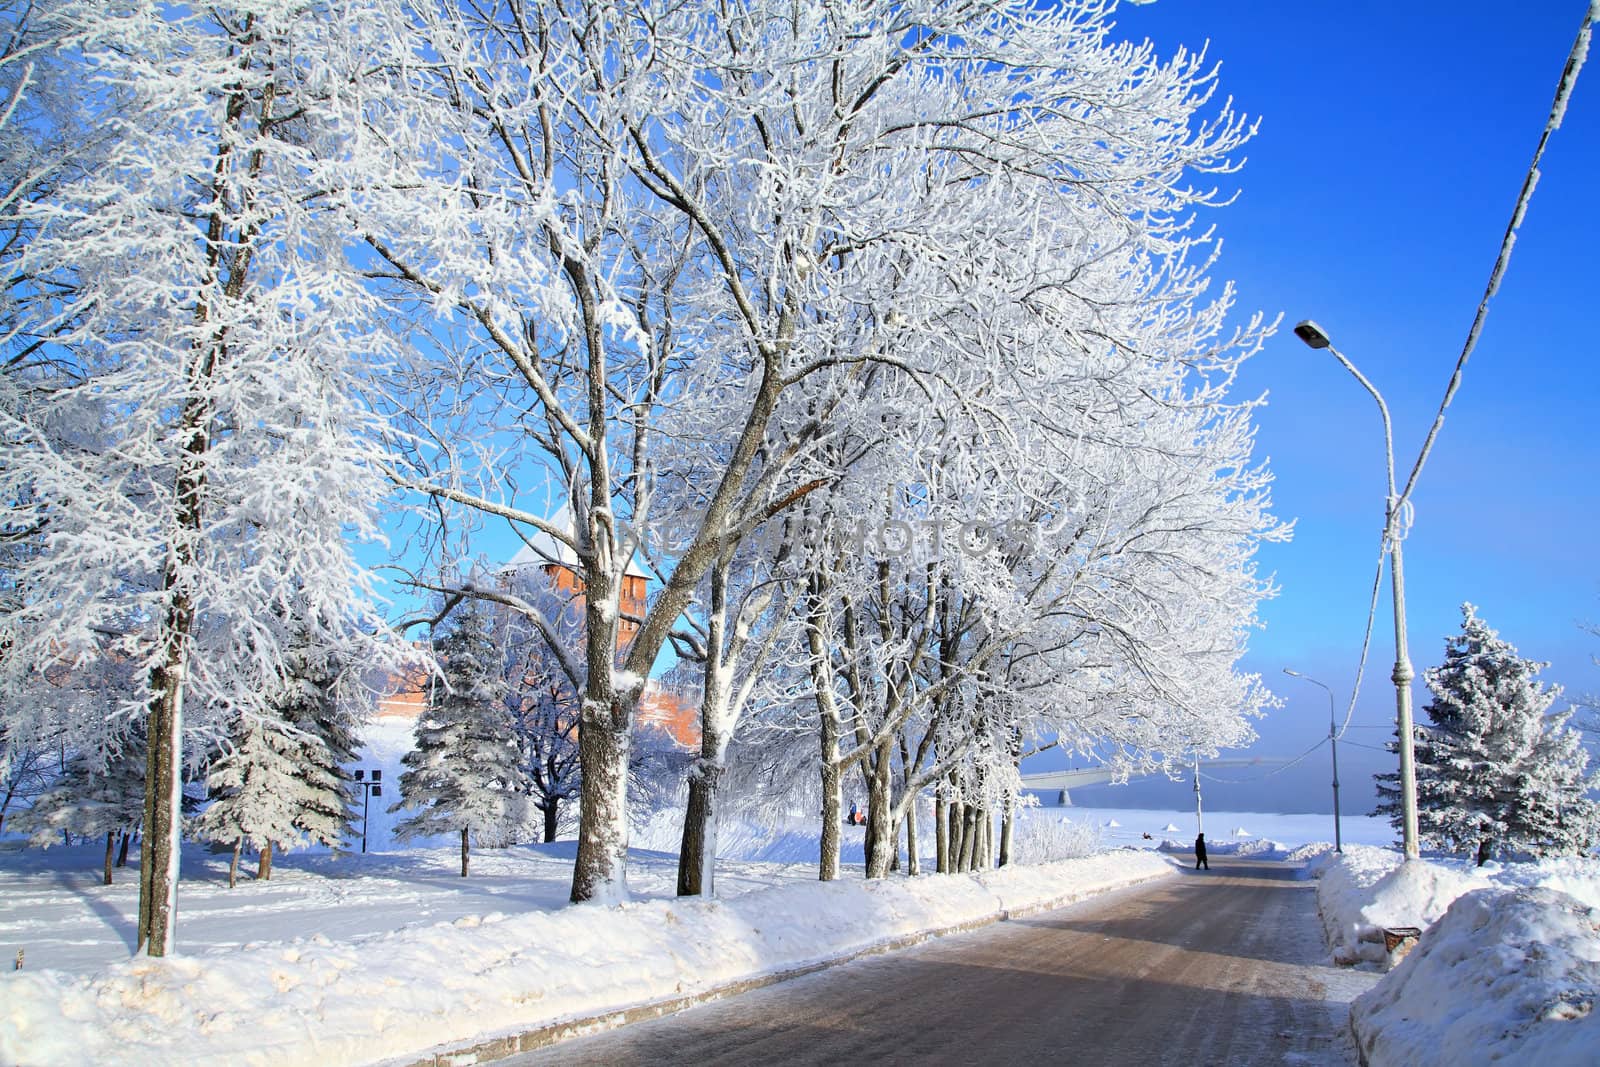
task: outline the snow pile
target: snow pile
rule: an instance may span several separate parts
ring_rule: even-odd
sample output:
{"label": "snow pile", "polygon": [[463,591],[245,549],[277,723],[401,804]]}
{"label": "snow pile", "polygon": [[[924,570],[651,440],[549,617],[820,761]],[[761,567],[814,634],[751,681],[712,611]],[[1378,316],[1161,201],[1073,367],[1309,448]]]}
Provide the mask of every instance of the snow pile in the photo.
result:
{"label": "snow pile", "polygon": [[[1270,860],[1283,859],[1288,853],[1288,847],[1267,837],[1250,840],[1206,840],[1208,858],[1226,856]],[[1164,839],[1159,844],[1159,849],[1164,852],[1194,855],[1193,842]]]}
{"label": "snow pile", "polygon": [[1370,899],[1360,910],[1363,923],[1376,928],[1412,927],[1425,928],[1442,916],[1457,898],[1470,891],[1486,887],[1489,881],[1479,873],[1457,870],[1427,860],[1401,864],[1384,875],[1371,887]]}
{"label": "snow pile", "polygon": [[1337,963],[1384,963],[1387,957],[1381,934],[1382,928],[1413,927],[1426,930],[1459,896],[1477,889],[1545,888],[1560,891],[1590,906],[1600,907],[1600,860],[1589,858],[1552,858],[1533,863],[1488,864],[1477,868],[1464,859],[1432,859],[1403,863],[1399,852],[1354,844],[1341,855],[1329,852],[1311,861],[1307,870],[1318,879],[1318,905],[1327,939]]}
{"label": "snow pile", "polygon": [[1335,962],[1348,965],[1363,962],[1382,965],[1388,958],[1382,935],[1383,928],[1414,927],[1422,930],[1441,915],[1459,895],[1490,884],[1481,873],[1461,866],[1450,866],[1423,859],[1403,864],[1401,852],[1358,845],[1347,848],[1343,854],[1329,853],[1311,863],[1310,871],[1318,878],[1318,907]]}
{"label": "snow pile", "polygon": [[1014,867],[973,875],[787,885],[722,900],[678,900],[583,906],[508,916],[497,912],[336,943],[321,934],[291,942],[255,944],[221,955],[126,960],[87,978],[51,971],[20,971],[0,976],[0,1061],[39,1067],[97,1062],[164,1065],[180,1059],[248,1064],[353,1064],[414,1055],[496,1034],[514,1033],[641,1004],[707,993],[749,978],[788,971],[882,945],[1074,900],[1174,871],[1171,862],[1150,852],[1123,851],[1038,867]]}
{"label": "snow pile", "polygon": [[1557,1067],[1594,1064],[1600,1045],[1600,1017],[1593,1010],[1600,987],[1600,911],[1564,893],[1544,888],[1523,888],[1510,891],[1479,890],[1460,896],[1396,969],[1352,1006],[1352,1025],[1366,1061],[1374,1067],[1501,1062]]}
{"label": "snow pile", "polygon": [[1288,861],[1294,863],[1307,863],[1327,855],[1333,854],[1335,845],[1331,842],[1314,842],[1301,845],[1287,852],[1284,858]]}

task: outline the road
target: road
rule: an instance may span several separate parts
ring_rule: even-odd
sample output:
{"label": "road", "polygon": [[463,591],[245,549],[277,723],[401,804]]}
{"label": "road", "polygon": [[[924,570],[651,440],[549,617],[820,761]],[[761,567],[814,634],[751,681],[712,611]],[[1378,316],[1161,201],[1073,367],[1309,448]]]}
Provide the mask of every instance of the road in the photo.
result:
{"label": "road", "polygon": [[686,1011],[500,1061],[506,1064],[775,1065],[856,1063],[1025,1064],[1343,1065],[1356,1062],[1346,1030],[1348,1002],[1378,976],[1328,967],[1315,910],[1314,883],[1297,879],[1294,865],[1216,858],[1209,873],[1192,871],[1060,909],[874,957]]}

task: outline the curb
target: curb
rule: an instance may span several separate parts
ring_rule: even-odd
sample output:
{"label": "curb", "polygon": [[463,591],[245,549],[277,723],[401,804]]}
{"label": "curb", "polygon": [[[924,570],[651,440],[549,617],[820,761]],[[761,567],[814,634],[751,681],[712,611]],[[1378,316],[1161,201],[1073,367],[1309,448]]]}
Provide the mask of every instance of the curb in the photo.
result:
{"label": "curb", "polygon": [[662,1017],[695,1006],[816,973],[869,956],[884,954],[939,938],[1064,907],[1098,896],[1171,876],[1171,870],[1127,880],[1120,884],[1084,893],[1072,893],[956,924],[893,937],[828,958],[730,982],[695,993],[675,996],[555,1022],[513,1033],[465,1043],[436,1046],[436,1050],[416,1059],[396,1058],[379,1062],[407,1067],[464,1067],[541,1049],[575,1037],[603,1032],[636,1022]]}

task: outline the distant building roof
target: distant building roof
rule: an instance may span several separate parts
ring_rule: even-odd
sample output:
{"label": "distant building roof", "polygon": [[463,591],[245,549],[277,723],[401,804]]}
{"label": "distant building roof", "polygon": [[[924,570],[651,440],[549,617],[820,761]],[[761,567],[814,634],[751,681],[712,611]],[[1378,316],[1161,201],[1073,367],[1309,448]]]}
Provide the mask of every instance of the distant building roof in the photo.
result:
{"label": "distant building roof", "polygon": [[[532,566],[542,567],[552,565],[564,567],[576,572],[578,568],[578,558],[568,545],[541,529],[525,542],[523,546],[506,564],[505,570],[518,570]],[[553,525],[570,534],[573,528],[570,510],[563,506],[549,521]],[[630,559],[625,574],[632,577],[649,578],[649,573],[642,568],[635,557]]]}

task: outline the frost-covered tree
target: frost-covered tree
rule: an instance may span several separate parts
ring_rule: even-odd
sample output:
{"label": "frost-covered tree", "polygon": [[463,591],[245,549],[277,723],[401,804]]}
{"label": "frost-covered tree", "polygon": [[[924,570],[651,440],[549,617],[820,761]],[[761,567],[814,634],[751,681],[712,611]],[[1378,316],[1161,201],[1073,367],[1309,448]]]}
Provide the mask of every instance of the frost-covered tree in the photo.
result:
{"label": "frost-covered tree", "polygon": [[[1205,232],[1191,213],[1225,198],[1193,174],[1227,172],[1249,126],[1214,98],[1210,69],[1188,52],[1161,63],[1150,48],[1112,44],[1107,4],[861,0],[799,6],[784,0],[631,0],[621,4],[508,2],[419,12],[431,64],[395,90],[383,132],[397,146],[425,137],[436,149],[388,172],[362,196],[357,223],[411,322],[419,302],[435,310],[449,371],[451,414],[489,423],[490,434],[435,433],[408,471],[417,490],[568,543],[586,593],[582,820],[572,896],[578,900],[626,891],[626,771],[637,703],[659,654],[721,555],[818,484],[797,470],[831,431],[841,403],[987,406],[989,389],[1051,353],[1029,342],[1046,331],[1112,357],[1158,353],[1173,372],[1208,364],[1228,297],[1206,305]],[[620,657],[619,585],[644,531],[667,527],[681,536],[653,561],[660,586]],[[524,489],[563,486],[576,526],[558,530]],[[1037,308],[1034,336],[1017,336],[994,311]],[[1002,437],[1007,420],[1050,416],[1027,408],[1004,412],[988,432]]]}
{"label": "frost-covered tree", "polygon": [[275,715],[241,711],[205,777],[211,804],[192,822],[191,831],[199,839],[230,843],[234,847],[229,879],[230,888],[236,884],[240,853],[245,846],[259,851],[258,879],[269,879],[274,848],[290,848],[302,839],[296,823],[301,791],[301,771],[306,738]]}
{"label": "frost-covered tree", "polygon": [[[1481,866],[1501,848],[1538,855],[1587,852],[1600,838],[1600,808],[1589,795],[1600,783],[1600,778],[1587,772],[1588,756],[1568,722],[1571,713],[1549,713],[1562,691],[1537,680],[1547,664],[1525,659],[1478,616],[1475,606],[1464,604],[1461,632],[1446,639],[1445,662],[1424,672],[1433,699],[1425,709],[1431,725],[1417,729],[1414,744],[1419,832],[1434,847],[1473,854]],[[1379,775],[1380,813],[1388,814],[1398,828],[1401,815],[1396,772]]]}
{"label": "frost-covered tree", "polygon": [[414,811],[394,827],[399,840],[444,833],[459,833],[462,877],[468,876],[470,838],[477,835],[480,845],[503,846],[518,832],[525,818],[528,786],[507,703],[503,673],[504,651],[496,642],[488,608],[478,601],[466,601],[450,615],[445,633],[434,641],[441,674],[431,685],[429,703],[415,727],[415,748],[404,757],[400,784],[401,800],[389,809]]}
{"label": "frost-covered tree", "polygon": [[13,819],[11,830],[28,834],[33,843],[48,846],[57,841],[63,831],[89,836],[105,835],[104,884],[112,884],[115,841],[120,834],[124,841],[139,829],[143,817],[145,792],[143,740],[131,733],[107,749],[84,751],[71,758],[47,788],[34,799],[32,805]]}
{"label": "frost-covered tree", "polygon": [[288,653],[280,708],[283,721],[300,734],[299,785],[293,824],[311,844],[337,848],[352,835],[356,814],[350,770],[360,747],[359,726],[361,709],[369,705],[372,693],[360,683],[345,654],[310,644],[305,627],[298,627]]}
{"label": "frost-covered tree", "polygon": [[94,165],[73,170],[12,210],[26,244],[5,261],[0,286],[14,298],[14,336],[30,338],[28,359],[0,379],[0,504],[4,529],[42,535],[49,548],[19,561],[0,623],[0,674],[10,678],[107,652],[141,668],[120,709],[149,723],[138,945],[153,956],[171,951],[177,886],[182,764],[236,722],[271,722],[269,679],[282,678],[285,650],[274,612],[301,597],[318,644],[364,643],[368,663],[393,662],[403,650],[372,606],[372,582],[353,554],[352,541],[376,537],[375,508],[387,493],[385,429],[359,395],[374,358],[388,349],[367,314],[365,280],[343,261],[349,230],[338,209],[346,191],[366,175],[354,164],[376,41],[398,38],[403,22],[392,7],[358,0],[256,0],[201,6],[139,0],[125,4],[71,3],[59,10],[63,79],[74,87],[72,124],[112,132]]}
{"label": "frost-covered tree", "polygon": [[201,839],[233,844],[230,885],[235,885],[240,852],[247,846],[259,852],[257,879],[269,880],[274,852],[310,844],[338,847],[349,833],[355,814],[346,765],[353,762],[358,744],[349,701],[356,699],[337,654],[309,645],[305,626],[296,623],[286,643],[285,677],[270,683],[275,690],[269,713],[241,712],[208,770],[206,784],[213,803],[191,824],[191,832]]}

